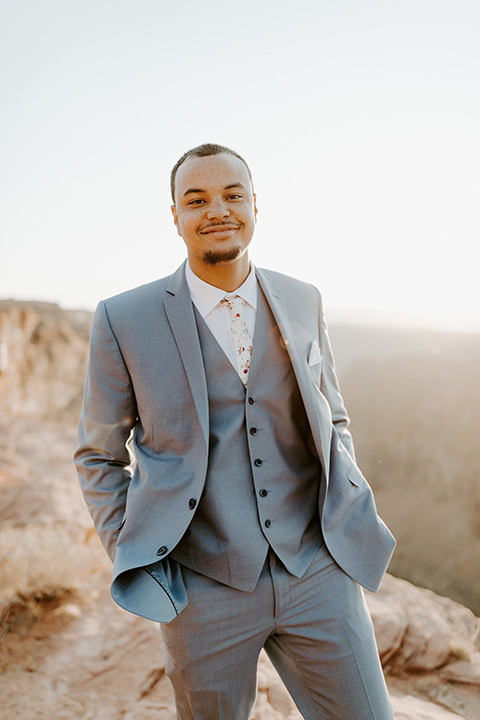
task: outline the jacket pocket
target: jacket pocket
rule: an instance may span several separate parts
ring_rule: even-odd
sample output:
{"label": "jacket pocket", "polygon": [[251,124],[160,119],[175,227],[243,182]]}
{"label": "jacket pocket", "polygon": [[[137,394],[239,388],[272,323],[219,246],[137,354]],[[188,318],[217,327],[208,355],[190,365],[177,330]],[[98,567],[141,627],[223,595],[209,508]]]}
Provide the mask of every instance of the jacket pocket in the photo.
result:
{"label": "jacket pocket", "polygon": [[308,368],[310,376],[318,387],[320,387],[321,378],[323,363],[323,357],[319,361],[313,364],[308,364]]}

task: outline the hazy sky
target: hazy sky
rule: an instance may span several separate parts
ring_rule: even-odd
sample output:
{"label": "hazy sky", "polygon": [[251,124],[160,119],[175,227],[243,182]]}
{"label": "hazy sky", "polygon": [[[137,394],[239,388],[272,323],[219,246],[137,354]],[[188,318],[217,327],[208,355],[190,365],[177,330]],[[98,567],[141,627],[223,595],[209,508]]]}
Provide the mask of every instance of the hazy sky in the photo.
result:
{"label": "hazy sky", "polygon": [[235,5],[221,0],[0,0],[0,56],[1,249],[0,298],[35,299],[58,302],[62,306],[92,309],[100,299],[172,272],[186,255],[170,216],[169,171],[183,151],[202,142],[220,142],[244,154],[253,171],[260,214],[251,254],[254,262],[318,284],[331,318],[404,320],[425,326],[480,330],[479,270],[480,258],[480,0],[243,0]]}

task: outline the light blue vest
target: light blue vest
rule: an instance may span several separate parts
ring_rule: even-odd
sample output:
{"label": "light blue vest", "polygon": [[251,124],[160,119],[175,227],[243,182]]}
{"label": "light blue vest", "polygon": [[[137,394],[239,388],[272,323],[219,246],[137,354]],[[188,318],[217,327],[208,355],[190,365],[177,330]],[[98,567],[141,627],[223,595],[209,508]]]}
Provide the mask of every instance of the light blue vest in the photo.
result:
{"label": "light blue vest", "polygon": [[309,424],[289,357],[265,297],[259,287],[253,352],[247,389],[196,309],[195,314],[204,363],[208,390],[210,422],[210,454],[205,488],[189,528],[170,556],[178,562],[215,580],[244,591],[252,591],[258,580],[270,546],[290,573],[297,577],[302,577],[322,542],[318,511],[318,496],[322,470],[314,446]]}

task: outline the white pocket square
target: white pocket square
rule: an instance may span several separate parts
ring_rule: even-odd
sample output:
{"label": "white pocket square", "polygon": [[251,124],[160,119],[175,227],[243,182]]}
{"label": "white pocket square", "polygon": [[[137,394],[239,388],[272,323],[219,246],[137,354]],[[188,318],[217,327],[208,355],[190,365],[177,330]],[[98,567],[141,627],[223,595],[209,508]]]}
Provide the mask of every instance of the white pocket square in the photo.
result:
{"label": "white pocket square", "polygon": [[314,366],[322,361],[322,356],[320,348],[317,342],[313,341],[309,351],[308,362],[308,366]]}

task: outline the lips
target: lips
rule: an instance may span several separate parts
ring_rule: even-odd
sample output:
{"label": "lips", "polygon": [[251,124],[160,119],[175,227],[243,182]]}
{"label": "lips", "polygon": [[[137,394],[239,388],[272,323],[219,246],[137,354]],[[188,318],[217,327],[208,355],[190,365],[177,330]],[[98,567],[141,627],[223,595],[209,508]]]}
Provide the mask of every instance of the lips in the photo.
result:
{"label": "lips", "polygon": [[239,229],[239,225],[227,224],[223,224],[219,225],[214,225],[208,226],[200,231],[203,234],[209,234],[220,233],[231,232],[235,231]]}

